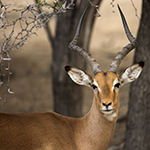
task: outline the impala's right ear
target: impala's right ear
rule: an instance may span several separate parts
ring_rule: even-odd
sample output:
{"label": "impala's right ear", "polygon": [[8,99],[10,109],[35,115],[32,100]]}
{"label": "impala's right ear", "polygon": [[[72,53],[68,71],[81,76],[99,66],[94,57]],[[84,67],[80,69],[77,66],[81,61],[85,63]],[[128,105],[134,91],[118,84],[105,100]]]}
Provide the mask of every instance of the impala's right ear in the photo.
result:
{"label": "impala's right ear", "polygon": [[65,69],[72,80],[76,83],[80,85],[85,85],[89,87],[91,87],[92,83],[92,77],[84,72],[84,71],[81,70],[70,66],[66,66]]}

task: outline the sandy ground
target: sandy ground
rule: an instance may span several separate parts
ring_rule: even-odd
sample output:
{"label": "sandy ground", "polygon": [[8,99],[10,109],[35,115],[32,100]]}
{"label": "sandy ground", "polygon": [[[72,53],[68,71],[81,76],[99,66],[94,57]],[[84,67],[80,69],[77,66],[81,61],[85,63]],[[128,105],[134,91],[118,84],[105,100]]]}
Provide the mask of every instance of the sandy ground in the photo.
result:
{"label": "sandy ground", "polygon": [[[22,53],[17,50],[11,52],[11,70],[12,72],[10,85],[11,89],[15,94],[8,96],[6,103],[6,107],[7,108],[3,109],[3,100],[0,101],[0,111],[17,113],[19,112],[23,113],[30,112],[45,111],[49,111],[53,110],[53,103],[51,81],[51,72],[50,68],[51,60],[51,48],[50,44],[47,39],[44,29],[40,29],[38,32],[38,36],[33,36],[28,40],[29,44],[24,46],[22,50]],[[118,0],[115,1],[115,13],[112,13],[112,8],[110,5],[110,0],[104,0],[100,8],[101,17],[97,18],[95,23],[90,45],[90,52],[104,70],[107,70],[113,58],[117,52],[121,50],[123,46],[127,44],[128,42],[123,29],[122,24],[116,5],[118,3],[121,7],[126,17],[131,30],[133,35],[136,36],[138,28],[139,23],[139,19],[136,17],[135,12],[130,0],[126,1]],[[120,104],[119,117],[123,116],[127,113],[128,93],[129,85],[126,85],[120,89]],[[113,139],[111,145],[120,144],[124,137],[125,127],[125,123],[117,123],[115,134]],[[84,101],[84,106],[83,110],[85,114],[89,109],[91,105],[93,95],[89,88],[83,87],[85,92]],[[120,66],[120,70],[122,70],[126,67],[132,64],[133,54],[135,53],[131,52],[124,60]],[[13,6],[17,7],[21,7],[26,4],[26,1],[13,0]],[[137,9],[138,16],[140,16],[141,10],[141,0],[138,1],[134,0],[135,5]],[[52,28],[54,28],[55,18],[53,18],[50,23]],[[5,83],[2,88],[3,92],[5,92]],[[87,71],[92,75],[89,67]],[[12,0],[7,0],[8,2],[12,2]],[[33,3],[31,0],[28,2]],[[17,16],[11,16],[14,18]],[[112,148],[113,150],[116,148]]]}

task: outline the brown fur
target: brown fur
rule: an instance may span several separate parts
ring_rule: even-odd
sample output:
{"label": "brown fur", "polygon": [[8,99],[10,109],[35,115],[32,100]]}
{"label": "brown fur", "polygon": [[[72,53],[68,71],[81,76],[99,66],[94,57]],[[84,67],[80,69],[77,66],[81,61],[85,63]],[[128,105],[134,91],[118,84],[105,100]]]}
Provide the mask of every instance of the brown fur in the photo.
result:
{"label": "brown fur", "polygon": [[[116,112],[118,112],[118,96],[114,96],[111,91],[112,81],[118,76],[109,72],[108,72],[107,76],[102,75],[102,73],[98,73],[94,78],[98,83],[101,89],[103,89],[101,93],[94,91],[94,97],[93,102],[90,112],[82,118],[78,119],[66,117],[60,115],[53,112],[38,113],[18,114],[12,114],[0,113],[0,150],[28,150],[26,149],[35,150],[84,150],[106,150],[109,144],[114,132],[117,116],[111,121],[107,120],[107,119],[100,110],[101,104],[101,99],[105,98],[110,100],[109,97],[113,98],[113,105],[116,106]],[[101,82],[98,80],[102,79]]]}

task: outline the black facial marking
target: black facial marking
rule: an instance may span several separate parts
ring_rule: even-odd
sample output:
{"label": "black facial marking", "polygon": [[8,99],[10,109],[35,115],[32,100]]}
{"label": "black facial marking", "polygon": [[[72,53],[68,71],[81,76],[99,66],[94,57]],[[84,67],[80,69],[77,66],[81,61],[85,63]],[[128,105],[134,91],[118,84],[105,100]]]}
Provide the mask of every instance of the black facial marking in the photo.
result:
{"label": "black facial marking", "polygon": [[107,76],[107,72],[104,72],[104,76]]}
{"label": "black facial marking", "polygon": [[98,87],[96,85],[92,84],[93,89],[96,89]]}

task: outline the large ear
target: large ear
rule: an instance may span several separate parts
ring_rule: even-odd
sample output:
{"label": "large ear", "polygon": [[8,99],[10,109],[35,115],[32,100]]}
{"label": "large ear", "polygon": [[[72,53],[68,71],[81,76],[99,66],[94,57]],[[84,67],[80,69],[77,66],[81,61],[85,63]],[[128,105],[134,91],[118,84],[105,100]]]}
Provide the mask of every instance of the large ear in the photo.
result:
{"label": "large ear", "polygon": [[127,83],[131,82],[138,78],[141,73],[144,66],[144,62],[140,62],[131,66],[126,69],[124,69],[126,70],[122,72],[120,76],[121,85],[123,85]]}
{"label": "large ear", "polygon": [[91,87],[92,81],[92,80],[91,76],[87,74],[81,70],[78,69],[73,67],[67,66],[66,65],[65,69],[72,80],[76,83],[80,85],[85,85],[89,87]]}

